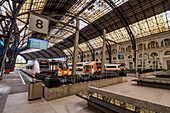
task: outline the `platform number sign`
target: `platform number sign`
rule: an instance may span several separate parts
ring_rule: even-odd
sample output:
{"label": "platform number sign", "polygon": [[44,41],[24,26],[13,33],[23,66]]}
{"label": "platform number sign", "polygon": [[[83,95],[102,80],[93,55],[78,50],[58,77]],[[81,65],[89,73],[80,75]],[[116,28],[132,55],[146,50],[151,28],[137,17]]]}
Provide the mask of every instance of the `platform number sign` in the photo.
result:
{"label": "platform number sign", "polygon": [[29,28],[30,30],[35,31],[41,33],[48,34],[48,32],[49,20],[46,19],[38,16],[31,13],[30,15],[30,19]]}

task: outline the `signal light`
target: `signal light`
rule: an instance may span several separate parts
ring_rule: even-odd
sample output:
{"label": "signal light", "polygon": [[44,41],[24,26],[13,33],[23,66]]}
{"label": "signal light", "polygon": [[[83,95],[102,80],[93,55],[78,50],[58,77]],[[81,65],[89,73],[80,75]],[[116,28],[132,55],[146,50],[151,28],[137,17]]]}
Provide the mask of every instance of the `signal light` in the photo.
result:
{"label": "signal light", "polygon": [[42,69],[39,71],[44,71]]}

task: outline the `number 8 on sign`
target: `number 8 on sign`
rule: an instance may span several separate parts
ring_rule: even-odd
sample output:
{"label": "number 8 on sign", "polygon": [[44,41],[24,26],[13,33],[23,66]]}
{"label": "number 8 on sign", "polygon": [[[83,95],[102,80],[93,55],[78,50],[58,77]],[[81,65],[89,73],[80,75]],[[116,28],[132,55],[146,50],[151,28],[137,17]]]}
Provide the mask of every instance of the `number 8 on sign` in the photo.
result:
{"label": "number 8 on sign", "polygon": [[46,34],[48,34],[49,29],[48,31],[49,27],[49,20],[40,16],[39,16],[35,14],[32,14],[31,12],[30,16],[29,29],[36,32]]}
{"label": "number 8 on sign", "polygon": [[43,21],[39,19],[37,19],[36,22],[36,27],[40,29],[44,28],[43,27]]}

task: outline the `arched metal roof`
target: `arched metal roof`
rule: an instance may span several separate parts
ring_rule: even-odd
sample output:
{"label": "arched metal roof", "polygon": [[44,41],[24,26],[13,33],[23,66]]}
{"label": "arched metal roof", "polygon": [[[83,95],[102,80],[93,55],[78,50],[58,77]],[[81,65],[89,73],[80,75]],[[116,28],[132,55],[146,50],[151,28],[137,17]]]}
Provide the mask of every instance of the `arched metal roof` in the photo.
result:
{"label": "arched metal roof", "polygon": [[[89,50],[87,45],[89,44],[95,49],[102,47],[102,30],[106,28],[107,34],[107,38],[114,41],[118,43],[121,42],[126,41],[130,39],[129,35],[124,26],[120,18],[116,14],[114,10],[103,0],[97,0],[93,3],[85,10],[80,14],[81,24],[80,36],[79,41],[79,50],[80,52]],[[159,33],[162,32],[169,31],[170,27],[170,17],[169,19],[170,12],[168,8],[168,0],[112,0],[115,4],[116,7],[121,13],[125,18],[135,38],[139,38],[141,37]],[[69,27],[65,27],[66,30],[62,29],[63,25],[59,24],[55,24],[51,23],[52,28],[50,29],[49,38],[49,42],[55,40],[57,43],[53,46],[45,50],[29,53],[21,54],[27,59],[34,59],[43,57],[44,58],[49,58],[64,57],[68,55],[73,52],[74,41],[75,33],[74,35],[75,30]],[[67,23],[71,18],[73,26],[75,24],[73,16],[77,15],[91,0],[88,1],[84,0],[80,0],[76,2],[72,0],[68,2],[70,0],[59,0],[58,2],[54,2],[54,0],[48,0],[42,12],[42,14],[49,16]],[[54,11],[51,9],[59,9],[60,11]],[[72,16],[66,16],[70,14]],[[44,36],[39,36],[42,38]],[[90,10],[94,10],[93,12]],[[63,16],[56,16],[61,15]]]}

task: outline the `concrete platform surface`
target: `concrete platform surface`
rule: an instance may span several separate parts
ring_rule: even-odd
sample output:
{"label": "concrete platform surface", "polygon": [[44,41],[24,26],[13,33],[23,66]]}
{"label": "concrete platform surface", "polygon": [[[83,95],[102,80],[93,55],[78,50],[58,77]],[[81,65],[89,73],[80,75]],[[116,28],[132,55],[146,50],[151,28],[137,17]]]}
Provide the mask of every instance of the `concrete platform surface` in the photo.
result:
{"label": "concrete platform surface", "polygon": [[136,82],[134,82],[130,81],[134,78],[130,77],[128,82],[126,82],[119,84],[114,85],[106,87],[103,88],[103,89],[111,91],[115,93],[127,96],[134,98],[143,100],[163,105],[168,106],[170,107],[170,90],[166,89],[155,88],[142,86],[138,86]]}
{"label": "concrete platform surface", "polygon": [[[84,100],[74,95],[58,99],[50,101],[42,100],[37,100],[32,102],[28,102],[27,99],[27,92],[22,92],[20,93],[10,94],[8,97],[4,111],[4,113],[96,113],[96,112],[87,107],[87,102]],[[170,108],[170,90],[156,88],[140,86],[135,85],[137,84],[136,82],[132,82],[131,80],[136,78],[130,77],[129,76],[129,81],[127,82],[122,83],[109,86],[102,88],[104,89],[112,91],[115,93],[131,97],[156,103],[163,105],[169,106]]]}
{"label": "concrete platform surface", "polygon": [[29,93],[20,93],[16,94],[13,94],[9,95],[7,101],[6,106],[4,110],[4,113],[96,113],[87,107],[87,102],[84,100],[76,96],[75,95],[62,98],[50,101],[47,101],[43,99],[39,100],[31,101],[27,101],[27,94]]}

